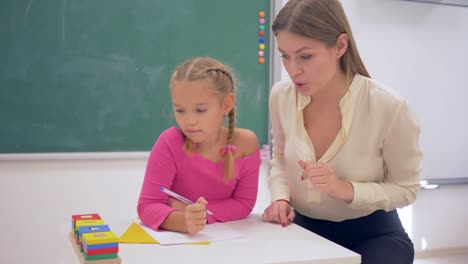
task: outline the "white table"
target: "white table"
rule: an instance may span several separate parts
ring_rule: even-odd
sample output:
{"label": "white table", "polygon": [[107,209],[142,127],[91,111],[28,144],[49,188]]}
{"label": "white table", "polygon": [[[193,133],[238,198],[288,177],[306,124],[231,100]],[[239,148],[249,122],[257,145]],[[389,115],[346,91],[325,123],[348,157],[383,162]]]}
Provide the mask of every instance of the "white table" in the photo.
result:
{"label": "white table", "polygon": [[[257,263],[346,263],[352,264],[360,263],[360,255],[340,246],[294,224],[284,228],[276,224],[261,222],[261,216],[256,214],[248,217],[247,219],[225,223],[230,227],[246,235],[247,238],[234,240],[213,242],[209,245],[178,245],[164,246],[152,244],[147,245],[139,244],[120,244],[120,255],[124,264],[131,263],[232,263],[240,264]],[[127,220],[111,223],[116,227],[127,226],[132,222]]]}
{"label": "white table", "polygon": [[[174,263],[233,264],[288,263],[330,263],[355,264],[360,263],[361,256],[294,224],[288,226],[284,228],[280,225],[262,222],[260,215],[254,214],[243,220],[224,223],[231,228],[244,234],[247,238],[224,241],[219,241],[206,245],[178,245],[162,246],[158,244],[119,244],[119,253],[123,264]],[[0,263],[43,263],[66,264],[80,264],[68,237],[71,229],[70,219],[64,217],[59,224],[56,219],[36,221],[37,225],[20,225],[15,227],[14,223],[24,222],[29,219],[19,219],[5,218],[11,220],[11,228],[4,229],[0,258]],[[133,221],[129,218],[116,218],[101,214],[105,221],[117,235],[121,236]]]}

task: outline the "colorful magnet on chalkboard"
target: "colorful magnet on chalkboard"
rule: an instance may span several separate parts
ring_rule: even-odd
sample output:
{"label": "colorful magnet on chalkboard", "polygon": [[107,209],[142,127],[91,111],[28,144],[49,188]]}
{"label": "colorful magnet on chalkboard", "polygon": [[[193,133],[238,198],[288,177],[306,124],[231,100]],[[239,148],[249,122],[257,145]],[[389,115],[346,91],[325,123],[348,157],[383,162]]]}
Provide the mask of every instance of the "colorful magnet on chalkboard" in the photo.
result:
{"label": "colorful magnet on chalkboard", "polygon": [[266,40],[265,39],[264,34],[265,36],[265,17],[266,15],[264,11],[260,10],[258,14],[259,20],[258,20],[260,25],[259,26],[259,33],[258,31],[259,37],[259,42],[258,61],[259,64],[264,64],[265,62],[264,54],[265,44],[264,44]]}

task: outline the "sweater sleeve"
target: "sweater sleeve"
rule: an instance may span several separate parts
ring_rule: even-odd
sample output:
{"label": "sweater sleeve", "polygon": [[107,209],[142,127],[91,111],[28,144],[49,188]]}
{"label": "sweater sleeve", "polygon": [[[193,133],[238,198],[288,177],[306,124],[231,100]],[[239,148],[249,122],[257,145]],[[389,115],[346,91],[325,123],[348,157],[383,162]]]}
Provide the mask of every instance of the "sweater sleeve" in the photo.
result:
{"label": "sweater sleeve", "polygon": [[402,102],[394,116],[389,131],[384,139],[383,152],[385,175],[383,182],[379,183],[366,183],[352,182],[354,188],[355,196],[349,207],[357,209],[362,209],[375,210],[382,209],[388,211],[406,206],[414,202],[418,191],[420,187],[419,181],[420,165],[422,158],[422,152],[419,146],[419,139],[420,129],[415,116],[404,101]]}
{"label": "sweater sleeve", "polygon": [[174,129],[163,132],[154,145],[149,157],[142,187],[138,202],[137,208],[138,216],[144,224],[152,229],[157,230],[171,212],[176,210],[168,205],[168,196],[160,191],[160,185],[170,189],[176,173],[176,164],[173,152],[169,143],[171,134],[176,133]]}
{"label": "sweater sleeve", "polygon": [[260,156],[260,150],[258,150],[244,159],[236,186],[231,198],[213,202],[208,204],[207,208],[215,214],[215,216],[207,215],[208,223],[219,222],[224,222],[242,219],[247,217],[250,214],[254,207],[256,202],[258,187],[259,170],[261,161]]}
{"label": "sweater sleeve", "polygon": [[271,201],[273,201],[281,199],[290,200],[290,193],[286,176],[285,159],[284,155],[285,145],[285,136],[281,121],[279,110],[280,106],[279,101],[281,97],[280,90],[282,83],[277,83],[272,88],[269,101],[269,107],[271,119],[271,124],[272,128],[271,132],[272,136],[272,160],[270,161],[271,169],[268,179],[268,183],[271,194]]}

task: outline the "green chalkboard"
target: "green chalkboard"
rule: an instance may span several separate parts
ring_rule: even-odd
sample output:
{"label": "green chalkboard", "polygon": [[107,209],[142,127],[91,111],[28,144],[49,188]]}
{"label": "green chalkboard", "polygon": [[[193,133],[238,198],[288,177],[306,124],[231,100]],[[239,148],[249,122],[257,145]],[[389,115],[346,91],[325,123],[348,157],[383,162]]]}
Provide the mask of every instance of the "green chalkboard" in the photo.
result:
{"label": "green chalkboard", "polygon": [[212,0],[1,0],[0,8],[0,153],[143,151],[150,150],[155,140],[164,129],[175,124],[169,93],[169,79],[176,65],[193,56],[212,56],[232,67],[238,80],[237,107],[237,126],[251,129],[258,134],[260,143],[267,143],[268,122],[269,61],[267,55],[265,64],[258,64],[259,38],[259,11],[266,11],[265,55],[269,53],[268,32],[270,1],[264,0],[223,1]]}

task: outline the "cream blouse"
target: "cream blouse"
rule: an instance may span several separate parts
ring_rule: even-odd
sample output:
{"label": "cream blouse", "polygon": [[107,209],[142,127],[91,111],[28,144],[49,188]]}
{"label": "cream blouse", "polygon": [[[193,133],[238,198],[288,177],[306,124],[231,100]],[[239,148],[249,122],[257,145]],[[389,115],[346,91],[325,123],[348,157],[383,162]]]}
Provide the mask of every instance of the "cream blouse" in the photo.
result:
{"label": "cream blouse", "polygon": [[[302,214],[312,218],[339,221],[365,216],[379,209],[388,211],[406,206],[414,202],[419,188],[419,177],[422,154],[419,144],[419,136],[420,130],[417,119],[404,99],[394,91],[371,79],[360,75],[355,75],[350,87],[340,102],[342,118],[342,127],[334,141],[320,160],[316,161],[314,147],[304,127],[303,110],[310,101],[310,97],[302,96],[289,81],[278,82],[272,88],[270,96],[270,112],[272,129],[273,156],[270,163],[271,169],[268,181],[273,201],[280,199],[289,200],[294,208]],[[302,170],[298,164],[299,159],[309,162],[326,162],[330,164],[338,177],[351,182],[354,189],[354,198],[350,204],[330,197],[315,190],[310,182],[301,180]]]}

